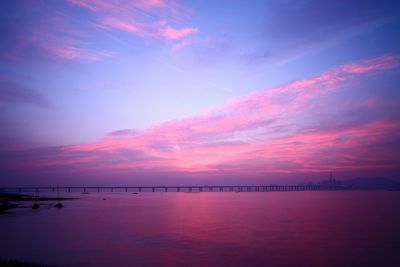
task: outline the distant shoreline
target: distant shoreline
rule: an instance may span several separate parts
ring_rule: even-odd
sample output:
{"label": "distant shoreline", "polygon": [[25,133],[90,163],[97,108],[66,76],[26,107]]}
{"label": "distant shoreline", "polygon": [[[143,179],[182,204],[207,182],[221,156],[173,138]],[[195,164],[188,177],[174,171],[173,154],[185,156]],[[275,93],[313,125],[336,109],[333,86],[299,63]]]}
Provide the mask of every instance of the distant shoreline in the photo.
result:
{"label": "distant shoreline", "polygon": [[[0,193],[0,213],[1,213],[20,207],[20,204],[16,204],[12,202],[39,201],[59,201],[70,200],[79,199],[77,198],[55,197],[37,197],[29,195],[22,194],[8,193]],[[0,266],[3,266],[1,260],[0,262]]]}
{"label": "distant shoreline", "polygon": [[33,200],[42,201],[62,200],[72,200],[77,199],[79,198],[63,197],[37,197],[30,195],[23,194],[9,193],[0,193],[0,202],[3,201],[35,201]]}

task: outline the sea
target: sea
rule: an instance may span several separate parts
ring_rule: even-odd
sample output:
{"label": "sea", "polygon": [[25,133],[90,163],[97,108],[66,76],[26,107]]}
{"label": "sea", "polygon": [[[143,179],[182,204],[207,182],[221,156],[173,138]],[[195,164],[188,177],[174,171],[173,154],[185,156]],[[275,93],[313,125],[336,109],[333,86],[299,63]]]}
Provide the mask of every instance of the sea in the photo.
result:
{"label": "sea", "polygon": [[55,208],[56,201],[43,202],[38,210],[31,209],[32,203],[23,203],[23,207],[0,215],[0,258],[26,261],[58,266],[84,267],[89,266],[222,266],[283,266],[308,267],[317,266],[364,267],[373,266],[400,267],[400,191],[359,190],[355,191],[252,192],[210,192],[194,193],[172,192],[153,192],[134,194],[129,192],[99,193],[92,192],[88,194],[72,193],[62,193],[62,197],[74,197],[78,199],[62,201],[64,208]]}

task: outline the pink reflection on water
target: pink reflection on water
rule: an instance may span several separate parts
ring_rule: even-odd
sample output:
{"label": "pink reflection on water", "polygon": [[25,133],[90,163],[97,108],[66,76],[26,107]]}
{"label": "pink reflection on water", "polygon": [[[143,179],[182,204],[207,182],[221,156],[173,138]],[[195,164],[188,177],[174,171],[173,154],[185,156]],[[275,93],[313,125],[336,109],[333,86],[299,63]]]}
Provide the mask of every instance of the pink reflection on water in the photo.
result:
{"label": "pink reflection on water", "polygon": [[363,191],[359,192],[302,192],[256,193],[144,193],[137,195],[126,193],[79,195],[85,198],[68,202],[63,210],[43,207],[37,212],[30,210],[19,210],[17,214],[2,216],[0,222],[0,234],[6,242],[0,242],[0,257],[8,257],[55,264],[62,266],[396,266],[398,242],[400,235],[398,228],[400,221],[399,211],[400,195],[396,192]]}

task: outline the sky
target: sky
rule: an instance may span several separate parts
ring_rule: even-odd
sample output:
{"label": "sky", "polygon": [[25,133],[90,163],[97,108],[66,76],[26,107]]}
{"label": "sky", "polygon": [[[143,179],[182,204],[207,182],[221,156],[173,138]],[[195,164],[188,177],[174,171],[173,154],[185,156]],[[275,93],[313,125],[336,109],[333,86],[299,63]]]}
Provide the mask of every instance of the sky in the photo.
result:
{"label": "sky", "polygon": [[336,178],[343,180],[367,176],[400,179],[400,5],[398,1],[277,0],[243,1],[105,0],[16,0],[0,2],[0,185],[10,186],[29,185],[88,185],[253,184],[318,182],[327,178],[332,170]]}

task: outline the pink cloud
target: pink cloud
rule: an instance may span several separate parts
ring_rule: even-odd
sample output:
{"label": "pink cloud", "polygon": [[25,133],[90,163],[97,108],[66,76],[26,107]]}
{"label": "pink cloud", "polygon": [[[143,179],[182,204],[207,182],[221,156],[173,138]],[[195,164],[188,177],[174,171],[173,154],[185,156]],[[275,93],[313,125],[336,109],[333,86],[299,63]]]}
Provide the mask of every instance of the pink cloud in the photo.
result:
{"label": "pink cloud", "polygon": [[98,26],[111,30],[117,29],[125,31],[138,36],[159,40],[174,42],[181,40],[196,32],[198,28],[190,27],[182,27],[178,28],[171,26],[181,22],[182,20],[190,17],[191,11],[173,0],[156,0],[146,1],[142,0],[130,1],[121,1],[117,2],[101,0],[68,0],[73,5],[88,9],[96,16]]}
{"label": "pink cloud", "polygon": [[18,60],[24,57],[36,56],[45,57],[57,60],[98,60],[113,56],[112,52],[105,50],[92,48],[84,40],[87,34],[73,26],[72,18],[65,13],[50,12],[49,14],[45,14],[34,24],[25,30],[23,34],[18,34],[12,38],[15,39],[11,50],[8,51],[3,55],[10,59]]}
{"label": "pink cloud", "polygon": [[169,26],[163,31],[163,35],[167,40],[171,40],[180,39],[188,35],[197,31],[197,29],[196,28],[184,27],[186,28],[177,29]]}
{"label": "pink cloud", "polygon": [[184,43],[189,44],[190,35],[196,32],[197,28],[182,25],[183,21],[189,19],[192,11],[173,0],[136,0],[132,1],[128,0],[115,1],[101,0],[68,0],[69,4],[74,7],[87,10],[93,18],[88,19],[86,23],[76,27],[75,14],[68,9],[61,11],[55,9],[51,4],[43,3],[43,13],[35,20],[34,24],[27,27],[10,38],[12,43],[8,50],[1,51],[0,55],[3,59],[18,60],[33,56],[45,57],[60,60],[98,60],[111,57],[115,54],[105,48],[94,47],[93,40],[93,29],[99,27],[110,31],[117,30],[126,32],[135,36],[149,40],[165,41],[173,47]]}
{"label": "pink cloud", "polygon": [[[98,170],[128,173],[134,170],[153,171],[168,171],[190,173],[232,174],[255,175],[266,173],[320,172],[335,169],[345,170],[394,168],[400,165],[400,143],[392,139],[393,133],[400,132],[400,119],[376,118],[355,118],[349,122],[339,117],[319,116],[319,112],[315,112],[313,103],[321,101],[326,96],[342,91],[358,90],[351,85],[355,82],[365,82],[363,73],[373,73],[399,67],[400,57],[395,55],[387,55],[380,57],[340,66],[310,78],[295,81],[233,99],[226,104],[199,115],[174,120],[157,125],[143,131],[131,130],[116,131],[96,142],[63,147],[58,156],[29,162],[29,167],[60,166],[72,166],[82,171],[91,171]],[[373,109],[375,101],[371,96],[364,104],[354,103],[360,114],[366,109]],[[352,105],[346,104],[340,108],[347,112]],[[326,107],[326,109],[336,111],[336,107]]]}
{"label": "pink cloud", "polygon": [[134,8],[134,7],[143,9],[147,10],[157,8],[164,8],[168,5],[167,1],[163,0],[139,0],[125,1],[127,0],[120,1],[98,0],[68,0],[71,4],[83,7],[89,9],[93,11],[100,11],[109,10],[114,12],[121,11],[126,8]]}
{"label": "pink cloud", "polygon": [[119,29],[130,32],[140,32],[140,26],[134,24],[126,21],[121,20],[117,18],[111,17],[105,17],[102,21],[102,23],[104,26],[111,27]]}
{"label": "pink cloud", "polygon": [[353,64],[348,64],[342,67],[341,71],[351,73],[362,73],[374,70],[375,69],[388,69],[399,66],[400,65],[399,58],[400,57],[388,54],[377,58],[373,58],[365,61],[364,64],[355,63]]}
{"label": "pink cloud", "polygon": [[112,137],[123,137],[123,136],[127,137],[131,137],[131,136],[139,134],[139,132],[138,130],[130,129],[126,129],[122,130],[119,130],[108,133],[107,136]]}
{"label": "pink cloud", "polygon": [[87,49],[79,47],[64,45],[50,44],[44,43],[40,44],[46,53],[48,55],[55,58],[65,59],[69,60],[74,59],[97,60],[99,60],[107,57],[111,57],[114,53],[107,51],[94,51]]}

